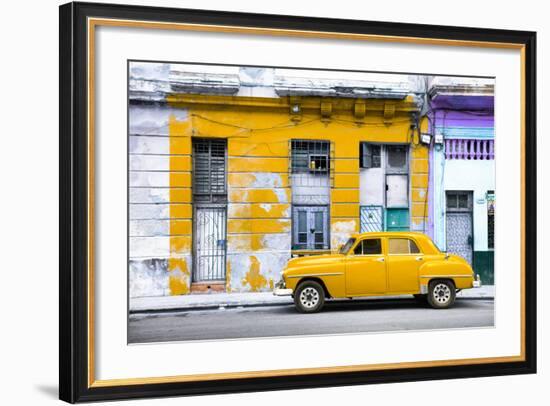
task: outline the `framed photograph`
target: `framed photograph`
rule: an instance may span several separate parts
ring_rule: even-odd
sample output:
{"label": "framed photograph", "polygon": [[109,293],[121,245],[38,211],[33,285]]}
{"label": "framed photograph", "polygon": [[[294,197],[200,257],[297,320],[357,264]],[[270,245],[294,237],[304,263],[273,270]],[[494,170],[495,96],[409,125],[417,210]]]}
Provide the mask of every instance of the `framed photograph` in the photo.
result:
{"label": "framed photograph", "polygon": [[60,8],[60,398],[68,402],[254,391],[536,373],[536,225],[535,32],[531,32],[85,3],[68,3]]}

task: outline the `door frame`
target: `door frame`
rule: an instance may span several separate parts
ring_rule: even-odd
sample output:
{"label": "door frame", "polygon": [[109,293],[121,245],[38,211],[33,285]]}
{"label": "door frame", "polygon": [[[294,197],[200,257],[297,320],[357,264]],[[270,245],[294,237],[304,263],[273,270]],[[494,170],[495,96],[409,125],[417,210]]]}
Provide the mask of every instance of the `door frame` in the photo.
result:
{"label": "door frame", "polygon": [[[455,213],[470,213],[471,229],[472,242],[471,249],[471,256],[472,260],[471,265],[473,269],[474,265],[474,244],[475,240],[474,229],[474,190],[461,190],[453,189],[451,190],[445,190],[445,216],[444,220],[445,228],[445,252],[448,252],[448,244],[447,231],[448,233],[447,214],[448,212]],[[468,209],[453,209],[449,210],[447,206],[447,193],[456,193],[458,192],[464,192],[468,194]]]}

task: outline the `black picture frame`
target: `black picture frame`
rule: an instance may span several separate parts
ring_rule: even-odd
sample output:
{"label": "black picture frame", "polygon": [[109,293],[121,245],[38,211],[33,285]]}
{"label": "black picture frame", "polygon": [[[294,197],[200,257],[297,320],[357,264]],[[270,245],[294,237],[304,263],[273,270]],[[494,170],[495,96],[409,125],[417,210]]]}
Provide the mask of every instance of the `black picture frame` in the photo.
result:
{"label": "black picture frame", "polygon": [[[90,3],[68,3],[60,7],[60,30],[59,37],[60,59],[60,139],[59,143],[60,195],[59,215],[60,239],[59,298],[60,334],[59,351],[60,355],[59,396],[63,401],[75,402],[154,397],[228,393],[428,380],[536,373],[536,96],[536,32],[366,21],[242,13]],[[87,52],[87,21],[89,17],[264,28],[271,29],[341,33],[461,41],[481,41],[487,43],[508,43],[522,46],[524,54],[524,197],[524,250],[523,265],[525,270],[524,287],[524,360],[513,362],[500,362],[477,364],[406,368],[379,370],[213,380],[189,382],[171,382],[108,386],[94,386],[89,383],[88,320],[89,289],[87,276],[88,256],[88,174],[87,127],[88,123],[87,94],[88,57]]]}

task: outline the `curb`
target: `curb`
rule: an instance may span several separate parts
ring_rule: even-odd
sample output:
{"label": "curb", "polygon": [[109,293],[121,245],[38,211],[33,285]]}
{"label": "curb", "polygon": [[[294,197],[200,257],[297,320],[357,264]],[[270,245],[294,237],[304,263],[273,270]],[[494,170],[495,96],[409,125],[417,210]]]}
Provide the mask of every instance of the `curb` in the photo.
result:
{"label": "curb", "polygon": [[[157,314],[170,313],[187,312],[222,309],[247,308],[285,306],[293,306],[293,302],[284,303],[278,302],[265,302],[261,303],[251,303],[247,304],[239,303],[224,303],[203,305],[182,307],[155,309],[149,309],[129,310],[129,315],[136,315]],[[353,301],[356,303],[364,302],[389,301],[393,300],[404,301],[414,301],[414,299],[404,298],[378,298],[376,299],[357,299]],[[458,297],[455,299],[461,301],[466,300],[494,300],[493,296],[480,297]],[[326,303],[348,303],[349,300],[331,300]]]}

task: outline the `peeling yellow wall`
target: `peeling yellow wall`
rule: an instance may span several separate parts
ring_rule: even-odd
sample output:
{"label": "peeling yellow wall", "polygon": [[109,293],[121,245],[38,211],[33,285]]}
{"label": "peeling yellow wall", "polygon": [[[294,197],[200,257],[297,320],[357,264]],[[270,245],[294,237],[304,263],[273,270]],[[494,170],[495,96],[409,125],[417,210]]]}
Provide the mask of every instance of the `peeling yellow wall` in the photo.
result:
{"label": "peeling yellow wall", "polygon": [[[363,119],[353,115],[355,99],[332,99],[332,115],[322,119],[320,112],[321,99],[313,97],[300,99],[303,111],[296,121],[289,115],[289,102],[288,98],[270,99],[199,95],[173,95],[168,98],[171,108],[188,110],[186,118],[179,121],[172,117],[170,121],[170,273],[178,269],[170,279],[170,290],[173,295],[189,293],[191,268],[183,268],[183,260],[192,254],[192,171],[191,137],[219,137],[228,139],[227,163],[228,173],[227,267],[226,272],[227,290],[260,290],[270,288],[290,254],[291,210],[291,187],[289,177],[290,139],[316,139],[331,141],[332,155],[330,224],[333,250],[343,237],[359,230],[359,144],[363,141],[387,143],[408,143],[410,135],[410,112],[417,109],[410,100],[390,102],[395,105],[395,116],[384,117],[384,100],[367,101],[366,115]],[[411,154],[411,223],[422,223],[427,215],[424,204],[424,194],[428,183],[427,148],[415,147]],[[188,287],[182,287],[185,280]]]}
{"label": "peeling yellow wall", "polygon": [[[428,209],[428,191],[429,155],[429,151],[427,146],[420,144],[413,144],[411,154],[411,165],[410,169],[411,185],[410,222],[412,231],[426,231],[427,227]],[[427,132],[428,128],[428,123],[427,119],[422,119],[420,128],[422,132]]]}
{"label": "peeling yellow wall", "polygon": [[193,220],[191,185],[192,168],[191,159],[191,127],[189,121],[177,121],[173,115],[169,119],[170,175],[170,203],[169,207],[170,221],[170,257],[168,261],[169,283],[169,291],[171,295],[181,295],[190,293],[191,275],[191,268],[187,262],[192,252],[192,218]]}

